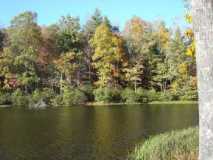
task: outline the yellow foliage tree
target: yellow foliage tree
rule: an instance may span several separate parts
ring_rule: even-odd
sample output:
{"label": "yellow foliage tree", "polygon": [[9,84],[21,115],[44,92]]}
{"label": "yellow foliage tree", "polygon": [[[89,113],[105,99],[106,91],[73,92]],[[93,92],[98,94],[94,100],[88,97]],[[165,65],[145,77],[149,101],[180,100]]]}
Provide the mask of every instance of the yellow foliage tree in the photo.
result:
{"label": "yellow foliage tree", "polygon": [[123,47],[123,40],[118,35],[114,34],[106,23],[102,23],[99,27],[97,27],[96,31],[93,37],[90,42],[94,50],[94,53],[92,57],[94,63],[93,64],[94,67],[97,71],[98,77],[98,81],[95,83],[100,87],[105,87],[108,85],[112,85],[116,86],[117,82],[116,80],[119,79],[120,74],[120,67],[119,67],[125,60],[124,55],[125,55]]}
{"label": "yellow foliage tree", "polygon": [[[192,28],[188,28],[185,32],[186,39],[187,38],[190,42],[190,43],[187,48],[186,53],[186,55],[190,57],[195,58],[195,52],[196,54],[195,49],[195,45],[194,34]],[[192,22],[192,16],[190,14],[186,14],[185,18],[188,23],[191,24]]]}
{"label": "yellow foliage tree", "polygon": [[63,54],[58,58],[60,59],[55,60],[54,63],[56,68],[60,74],[61,78],[60,79],[60,86],[61,88],[64,81],[64,77],[67,83],[72,84],[72,82],[76,76],[75,75],[79,69],[80,65],[78,61],[78,55],[76,53],[72,52],[68,52],[68,53]]}

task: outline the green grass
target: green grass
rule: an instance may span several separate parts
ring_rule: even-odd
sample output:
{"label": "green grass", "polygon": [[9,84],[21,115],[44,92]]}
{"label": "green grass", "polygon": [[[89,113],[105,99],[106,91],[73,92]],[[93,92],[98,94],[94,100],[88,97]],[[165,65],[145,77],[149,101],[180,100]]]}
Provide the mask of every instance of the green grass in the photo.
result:
{"label": "green grass", "polygon": [[121,103],[123,102],[119,103],[112,103],[108,102],[110,103],[102,102],[89,102],[91,103],[86,103],[87,106],[113,106],[126,105],[138,105],[143,103],[130,103],[132,104],[126,103]]}
{"label": "green grass", "polygon": [[154,101],[152,102],[148,103],[150,104],[198,104],[198,102],[196,101]]}
{"label": "green grass", "polygon": [[114,106],[119,105],[132,105],[147,104],[198,104],[198,102],[196,101],[152,101],[154,102],[146,103],[121,103],[123,102],[119,103],[112,103],[98,102],[94,102],[86,103],[87,106],[106,106],[113,105],[111,106],[116,105]]}
{"label": "green grass", "polygon": [[197,160],[198,158],[198,146],[199,142],[198,133],[198,128],[191,128],[180,131],[173,131],[169,133],[162,134],[149,139],[144,144],[136,146],[135,150],[129,157],[130,160]]}

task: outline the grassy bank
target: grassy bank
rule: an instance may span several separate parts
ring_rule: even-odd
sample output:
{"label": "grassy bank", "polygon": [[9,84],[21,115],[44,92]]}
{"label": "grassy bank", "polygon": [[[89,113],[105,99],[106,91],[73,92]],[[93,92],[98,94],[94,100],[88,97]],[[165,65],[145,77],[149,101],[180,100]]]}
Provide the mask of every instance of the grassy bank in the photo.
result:
{"label": "grassy bank", "polygon": [[110,106],[125,105],[135,105],[150,104],[198,104],[198,102],[196,101],[153,101],[155,102],[143,103],[112,103],[96,102],[92,102],[84,104],[87,106]]}
{"label": "grassy bank", "polygon": [[[198,104],[198,102],[196,101],[162,101],[164,102],[158,101],[153,101],[155,102],[145,103],[113,103],[97,102],[93,102],[83,103],[80,105],[89,106],[119,106],[124,105],[128,106],[137,105],[142,105],[146,104],[151,105],[161,105],[166,104],[164,105],[180,104]],[[12,107],[14,105],[10,104],[12,105],[8,105],[0,104],[0,108]],[[49,105],[52,106],[54,105]]]}
{"label": "grassy bank", "polygon": [[128,105],[140,105],[144,103],[113,103],[99,102],[90,102],[85,104],[87,106],[113,106]]}
{"label": "grassy bank", "polygon": [[168,133],[162,134],[149,139],[144,144],[136,146],[135,150],[129,157],[130,160],[197,160],[198,158],[198,128],[190,128],[180,131],[175,131]]}
{"label": "grassy bank", "polygon": [[198,101],[152,101],[154,102],[150,102],[149,104],[198,104]]}

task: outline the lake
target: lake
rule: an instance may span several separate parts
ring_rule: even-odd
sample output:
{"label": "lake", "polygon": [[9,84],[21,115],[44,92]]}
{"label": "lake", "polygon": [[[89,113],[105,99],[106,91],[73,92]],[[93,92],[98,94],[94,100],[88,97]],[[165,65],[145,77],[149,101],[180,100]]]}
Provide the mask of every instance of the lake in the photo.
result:
{"label": "lake", "polygon": [[3,160],[125,160],[129,152],[133,150],[135,145],[144,141],[147,137],[175,129],[181,129],[198,125],[198,109],[197,105],[181,105],[176,104],[174,105],[165,104],[167,105],[143,105],[121,106],[112,106],[80,107],[49,108],[42,110],[32,110],[21,108],[0,108],[0,159]]}

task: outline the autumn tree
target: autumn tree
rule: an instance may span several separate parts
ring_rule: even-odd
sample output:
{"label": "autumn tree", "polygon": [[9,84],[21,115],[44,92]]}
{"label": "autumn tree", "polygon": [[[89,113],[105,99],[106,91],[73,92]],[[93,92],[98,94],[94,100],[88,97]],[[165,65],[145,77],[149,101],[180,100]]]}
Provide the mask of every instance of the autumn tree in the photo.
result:
{"label": "autumn tree", "polygon": [[8,57],[12,58],[12,63],[10,63],[6,65],[8,69],[7,71],[16,77],[20,84],[20,85],[24,87],[26,92],[27,92],[32,89],[32,85],[37,83],[39,80],[39,78],[37,74],[37,67],[36,67],[38,55],[41,45],[42,41],[40,28],[37,24],[37,15],[36,13],[28,12],[24,12],[13,18],[13,19],[10,26],[7,31],[8,37],[8,44],[7,44],[5,49],[4,50],[4,54],[3,61],[8,61],[4,59],[7,59]]}
{"label": "autumn tree", "polygon": [[89,42],[92,37],[94,36],[96,29],[99,25],[103,23],[103,17],[99,9],[96,9],[92,16],[88,19],[86,23],[83,27],[83,38],[84,36],[83,42],[84,46],[83,48],[83,52],[85,56],[84,57],[84,61],[87,67],[86,75],[88,75],[88,79],[90,82],[90,83],[96,78],[95,71],[92,65],[92,55],[94,52]]}
{"label": "autumn tree", "polygon": [[[152,90],[155,95],[168,94],[169,100],[197,100],[196,89],[195,40],[194,34],[190,27],[185,31],[185,37],[180,29],[172,30],[167,27],[165,23],[160,21],[152,23],[145,21],[141,18],[136,16],[127,21],[122,33],[118,27],[114,26],[106,16],[102,16],[101,12],[97,9],[93,15],[88,20],[84,26],[80,25],[79,18],[70,16],[63,16],[57,23],[46,26],[39,26],[37,23],[37,17],[36,13],[30,12],[25,12],[13,18],[9,27],[1,29],[0,34],[0,85],[3,90],[12,92],[18,89],[28,94],[34,93],[34,90],[41,91],[46,87],[54,94],[58,94],[56,101],[60,101],[62,90],[64,83],[69,90],[79,88],[87,94],[93,101],[95,92],[93,92],[94,87],[114,87],[115,90],[127,88],[134,93],[133,87],[136,93],[145,90]],[[187,13],[187,20],[192,23],[192,17]],[[111,89],[103,91],[112,94]],[[101,92],[103,88],[99,88]]]}
{"label": "autumn tree", "polygon": [[[196,73],[195,52],[195,46],[193,33],[191,28],[188,28],[183,35],[180,31],[180,29],[178,29],[175,33],[174,37],[170,43],[169,48],[169,54],[168,56],[170,60],[169,62],[170,70],[176,72],[176,76],[172,77],[173,80],[171,86],[171,90],[175,92],[175,93],[179,95],[179,99],[184,100],[188,99],[189,98],[193,100],[197,100],[197,84]],[[192,17],[187,14],[186,16],[186,20],[190,23],[191,23],[191,18]],[[170,72],[169,75],[175,75]]]}
{"label": "autumn tree", "polygon": [[54,60],[58,59],[61,53],[58,46],[57,45],[57,40],[59,31],[59,27],[55,24],[48,26],[43,26],[41,27],[42,39],[42,45],[40,49],[38,60],[39,77],[40,77],[42,85],[42,87],[50,87],[52,88],[58,83],[55,69]]}
{"label": "autumn tree", "polygon": [[184,41],[185,41],[184,36],[181,32],[181,31],[179,27],[177,27],[174,31],[174,32],[171,39],[170,38],[169,47],[167,54],[168,71],[169,78],[170,82],[170,87],[171,91],[175,94],[179,94],[180,90],[181,89],[185,86],[187,81],[186,76],[188,76],[188,68],[187,57],[185,54],[186,49]]}
{"label": "autumn tree", "polygon": [[100,87],[111,86],[116,87],[118,83],[118,80],[120,76],[120,68],[122,63],[124,63],[125,59],[125,54],[123,48],[123,42],[121,38],[119,36],[112,33],[108,25],[104,23],[103,23],[98,27],[97,27],[96,31],[93,38],[92,38],[90,42],[92,47],[94,48],[94,53],[92,57],[94,66],[97,70],[98,78],[97,85]]}
{"label": "autumn tree", "polygon": [[152,63],[155,67],[154,66],[154,70],[152,73],[153,85],[162,91],[165,92],[168,87],[170,80],[169,71],[168,58],[169,60],[168,54],[170,38],[170,33],[164,22],[159,22],[161,23],[155,24],[156,29],[154,29],[154,33],[153,34],[155,38],[154,38],[156,41],[156,49],[153,58]]}
{"label": "autumn tree", "polygon": [[128,47],[130,56],[133,57],[137,57],[137,55],[141,54],[142,51],[143,53],[143,45],[142,45],[144,41],[144,36],[148,30],[148,23],[142,20],[142,19],[138,17],[134,17],[126,23],[125,28],[123,34],[126,40]]}
{"label": "autumn tree", "polygon": [[66,82],[66,84],[70,85],[71,86],[79,85],[80,84],[79,69],[80,71],[81,61],[80,62],[81,55],[79,54],[77,54],[73,52],[68,52],[64,54],[63,54],[58,58],[60,59],[55,60],[54,63],[56,67],[58,74],[59,72],[60,81],[59,79],[60,90],[61,90],[63,83]]}
{"label": "autumn tree", "polygon": [[143,73],[143,67],[145,67],[138,62],[134,62],[136,63],[132,65],[134,66],[129,66],[124,68],[123,71],[125,76],[124,76],[127,82],[129,82],[133,84],[135,92],[137,92],[138,83],[139,85],[141,82],[141,76]]}
{"label": "autumn tree", "polygon": [[54,25],[46,26],[44,26],[41,28],[43,41],[42,50],[42,52],[46,52],[48,58],[47,61],[51,61],[52,60],[58,56],[60,55],[60,51],[58,46],[57,45],[57,41],[59,30],[59,26],[55,24]]}
{"label": "autumn tree", "polygon": [[147,22],[138,17],[133,17],[132,19],[127,22],[124,30],[123,33],[124,38],[126,43],[126,47],[128,52],[129,64],[129,69],[134,68],[139,68],[136,66],[140,66],[140,74],[138,77],[138,82],[140,82],[140,86],[144,87],[145,88],[149,88],[150,86],[150,74],[151,69],[150,60],[152,56],[154,50],[153,49],[155,46],[155,40],[153,40],[153,35],[151,31],[151,25]]}

